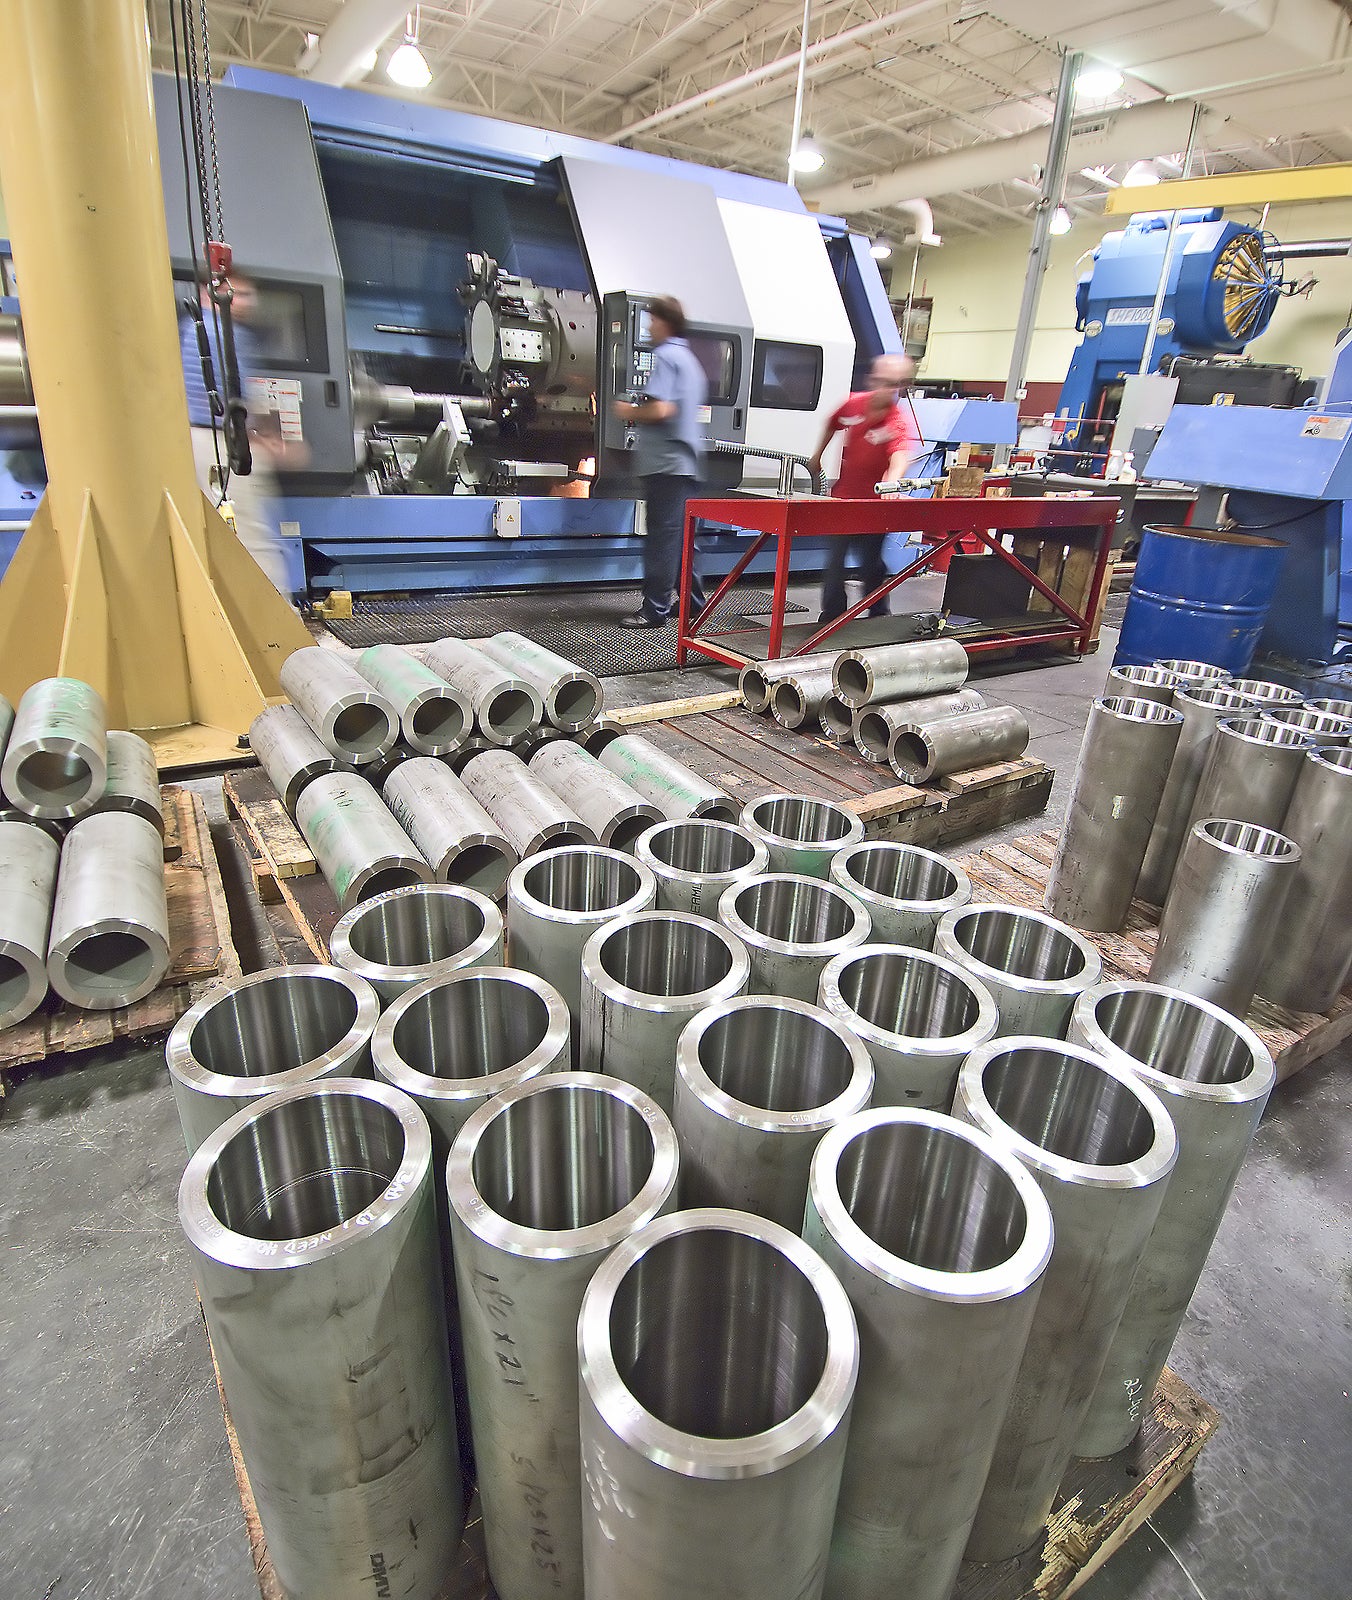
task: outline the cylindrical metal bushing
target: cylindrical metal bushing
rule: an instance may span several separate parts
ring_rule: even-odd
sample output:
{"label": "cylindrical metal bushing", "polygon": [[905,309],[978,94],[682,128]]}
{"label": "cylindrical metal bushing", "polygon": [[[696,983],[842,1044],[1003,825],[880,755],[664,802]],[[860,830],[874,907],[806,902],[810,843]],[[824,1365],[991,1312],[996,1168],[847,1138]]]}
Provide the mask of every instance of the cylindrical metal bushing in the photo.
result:
{"label": "cylindrical metal bushing", "polygon": [[766,873],[769,869],[769,852],[763,844],[737,825],[700,817],[660,823],[642,834],[635,845],[635,857],[653,872],[657,886],[656,908],[716,916],[719,898],[729,886]]}
{"label": "cylindrical metal bushing", "polygon": [[0,1030],[26,1019],[41,1003],[48,990],[46,958],[61,847],[40,828],[26,822],[0,821]]}
{"label": "cylindrical metal bushing", "polygon": [[479,734],[494,746],[508,746],[539,724],[545,715],[541,696],[531,684],[465,641],[450,638],[418,647],[417,655],[427,666],[468,697]]}
{"label": "cylindrical metal bushing", "polygon": [[386,805],[433,869],[437,881],[470,887],[497,900],[503,899],[507,878],[518,857],[498,825],[459,779],[440,761],[421,757],[402,764],[386,779],[383,792]]}
{"label": "cylindrical metal bushing", "polygon": [[580,1060],[585,1069],[605,1072],[641,1088],[668,1113],[673,1104],[676,1044],[688,1019],[707,1007],[747,992],[751,962],[744,946],[722,926],[705,918],[677,912],[649,911],[619,917],[593,932],[582,953]]}
{"label": "cylindrical metal bushing", "polygon": [[1210,742],[1189,820],[1189,830],[1205,818],[1218,817],[1271,829],[1281,828],[1307,753],[1316,746],[1308,734],[1262,716],[1244,714],[1221,718]]}
{"label": "cylindrical metal bushing", "polygon": [[1168,706],[1172,705],[1174,688],[1180,680],[1162,666],[1144,666],[1132,664],[1113,665],[1109,671],[1104,692],[1105,697],[1150,700]]}
{"label": "cylindrical metal bushing", "polygon": [[1303,855],[1299,846],[1281,833],[1246,823],[1211,817],[1196,823],[1185,846],[1161,918],[1158,940],[1148,975],[1149,980],[1210,1000],[1241,1019],[1247,1014]]}
{"label": "cylindrical metal bushing", "polygon": [[606,743],[597,754],[604,765],[657,807],[666,819],[675,820],[696,816],[731,822],[738,821],[738,806],[725,792],[641,736],[627,733]]}
{"label": "cylindrical metal bushing", "polygon": [[1304,708],[1312,711],[1323,712],[1352,719],[1352,698],[1322,697],[1309,699],[1304,702]]}
{"label": "cylindrical metal bushing", "polygon": [[110,1010],[129,1005],[153,991],[168,971],[170,950],[162,839],[152,824],[131,813],[116,812],[86,817],[72,828],[62,847],[47,954],[47,969],[50,986],[66,1001],[83,1009]]}
{"label": "cylindrical metal bushing", "polygon": [[34,818],[72,820],[89,813],[102,795],[106,780],[106,710],[98,692],[76,678],[52,677],[33,684],[20,699],[0,766],[0,789],[11,806]]}
{"label": "cylindrical metal bushing", "polygon": [[784,728],[793,730],[809,725],[815,729],[823,705],[828,698],[837,699],[833,692],[833,666],[829,661],[810,668],[801,668],[778,679],[772,687],[770,709],[775,721]]}
{"label": "cylindrical metal bushing", "polygon": [[222,1385],[276,1574],[289,1600],[368,1600],[384,1588],[413,1600],[439,1600],[454,1580],[464,1522],[444,1298],[432,1190],[432,1144],[426,1119],[411,1099],[385,1084],[341,1078],[284,1090],[236,1114],[209,1136],[188,1161],[177,1200]]}
{"label": "cylindrical metal bushing", "polygon": [[557,728],[547,723],[543,723],[525,734],[509,748],[522,759],[528,762],[539,749],[549,744],[567,742],[574,748],[581,748],[580,744],[574,744],[567,735]]}
{"label": "cylindrical metal bushing", "polygon": [[961,866],[936,853],[917,846],[886,841],[864,841],[838,853],[831,863],[830,880],[860,899],[868,911],[872,922],[872,942],[905,945],[927,950],[932,949],[937,926],[945,914],[969,903],[973,892],[970,878]]}
{"label": "cylindrical metal bushing", "polygon": [[282,665],[279,676],[282,688],[324,746],[346,766],[358,766],[373,762],[391,750],[400,736],[399,716],[387,698],[372,686],[346,655],[331,649],[311,647],[295,651]]}
{"label": "cylindrical metal bushing", "polygon": [[894,772],[905,782],[919,783],[1017,758],[1026,751],[1031,732],[1025,715],[1015,708],[1004,706],[947,717],[927,724],[907,724],[896,730],[887,757]]}
{"label": "cylindrical metal bushing", "polygon": [[583,1484],[580,1445],[577,1327],[584,1291],[598,1265],[626,1238],[674,1206],[679,1156],[668,1118],[650,1099],[629,1085],[592,1073],[559,1073],[516,1084],[476,1111],[456,1136],[447,1169],[451,1230],[489,1574],[500,1600],[583,1600]]}
{"label": "cylindrical metal bushing", "polygon": [[378,644],[363,650],[355,657],[354,665],[363,677],[387,699],[397,713],[405,742],[420,754],[435,757],[450,753],[468,737],[473,727],[473,712],[467,696],[452,686],[404,648],[393,644]]}
{"label": "cylindrical metal bushing", "polygon": [[865,1044],[875,1065],[874,1104],[950,1109],[957,1072],[970,1052],[995,1037],[999,1019],[996,1003],[982,982],[948,958],[906,946],[870,943],[838,956],[822,970],[818,1003]]}
{"label": "cylindrical metal bushing", "polygon": [[329,937],[329,951],[334,964],[369,981],[384,1002],[391,1001],[415,985],[469,967],[502,965],[504,948],[503,917],[497,905],[485,895],[459,884],[416,884],[367,898],[342,916]]}
{"label": "cylindrical metal bushing", "polygon": [[576,743],[588,753],[599,757],[601,750],[615,739],[626,735],[629,731],[626,725],[614,717],[602,716],[576,735]]}
{"label": "cylindrical metal bushing", "polygon": [[250,725],[249,744],[286,809],[293,817],[301,791],[315,778],[339,770],[339,759],[327,749],[293,705],[267,707]]}
{"label": "cylindrical metal bushing", "polygon": [[166,1063],[187,1148],[190,1156],[213,1131],[237,1113],[275,1092],[334,1077],[350,1078],[370,1076],[370,1042],[381,1010],[378,995],[365,978],[334,966],[306,965],[263,971],[214,986],[177,1021],[165,1046]]}
{"label": "cylindrical metal bushing", "polygon": [[501,830],[520,862],[540,852],[568,846],[597,844],[593,830],[514,754],[496,748],[479,754],[462,769],[461,781]]}
{"label": "cylindrical metal bushing", "polygon": [[870,1106],[875,1076],[867,1048],[846,1026],[820,1008],[795,999],[762,995],[741,997],[710,1007],[687,1024],[678,1041],[673,1119],[681,1149],[681,1193],[684,1206],[722,1206],[763,1216],[792,1230],[801,1229],[812,1154],[826,1129]]}
{"label": "cylindrical metal bushing", "polygon": [[867,760],[880,765],[887,764],[894,735],[903,728],[988,709],[986,698],[974,689],[964,688],[947,693],[869,705],[854,712],[851,734],[856,748]]}
{"label": "cylindrical metal bushing", "polygon": [[461,776],[469,761],[485,751],[496,749],[501,747],[491,743],[478,734],[473,734],[448,756],[443,758],[444,763],[454,775]]}
{"label": "cylindrical metal bushing", "polygon": [[946,915],[939,924],[934,951],[972,971],[991,993],[999,1012],[998,1037],[1028,1034],[1063,1039],[1073,1003],[1081,992],[1100,981],[1103,961],[1094,945],[1071,927],[1041,912],[1011,904],[970,905]]}
{"label": "cylindrical metal bushing", "polygon": [[297,800],[296,820],[343,912],[366,900],[391,889],[433,881],[432,868],[388,810],[373,787],[360,776],[339,772],[313,779]]}
{"label": "cylindrical metal bushing", "polygon": [[604,692],[598,679],[572,662],[515,632],[502,632],[477,640],[477,646],[488,656],[533,686],[542,698],[544,714],[553,726],[567,733],[579,732],[598,718],[604,706]]}
{"label": "cylindrical metal bushing", "polygon": [[833,666],[836,656],[833,650],[804,656],[787,656],[765,661],[751,661],[740,671],[738,687],[747,708],[755,712],[769,712],[772,688],[781,678],[824,665]]}
{"label": "cylindrical metal bushing", "polygon": [[955,640],[947,639],[877,646],[845,651],[837,657],[835,671],[835,693],[855,710],[875,702],[930,695],[960,688],[967,679],[970,664],[964,647]]}
{"label": "cylindrical metal bushing", "polygon": [[1115,933],[1125,925],[1150,836],[1169,775],[1183,723],[1182,713],[1154,700],[1111,697],[1093,701],[1066,807],[1066,815],[1043,899],[1047,912],[1078,928]]}
{"label": "cylindrical metal bushing", "polygon": [[601,845],[619,850],[630,850],[640,834],[663,819],[663,813],[597,759],[569,741],[560,739],[536,751],[529,760],[530,771],[586,823]]}
{"label": "cylindrical metal bushing", "polygon": [[1122,1315],[1175,1166],[1178,1143],[1167,1109],[1136,1072],[1079,1046],[1026,1037],[996,1041],[973,1052],[959,1074],[953,1114],[981,1129],[1028,1167],[1049,1203],[1053,1219],[1053,1247],[1025,1350],[966,1551],[967,1559],[985,1563],[1009,1560],[1034,1546],[1042,1532]]}
{"label": "cylindrical metal bushing", "polygon": [[750,992],[815,1002],[822,970],[830,959],[867,941],[871,934],[870,916],[862,903],[849,891],[822,879],[789,873],[772,873],[727,887],[718,904],[717,919],[744,944],[751,961]]}
{"label": "cylindrical metal bushing", "polygon": [[1231,679],[1226,686],[1237,692],[1242,693],[1255,704],[1265,707],[1276,707],[1280,706],[1297,707],[1304,703],[1304,697],[1294,688],[1264,679],[1250,677]]}
{"label": "cylindrical metal bushing", "polygon": [[832,859],[841,850],[863,841],[864,827],[857,815],[843,806],[804,795],[772,793],[746,803],[741,812],[740,825],[768,850],[771,872],[794,873],[826,879]]}
{"label": "cylindrical metal bushing", "polygon": [[1155,661],[1154,666],[1171,674],[1178,684],[1209,685],[1219,686],[1228,684],[1232,679],[1232,675],[1228,670],[1210,663],[1184,659],[1169,658]]}
{"label": "cylindrical metal bushing", "polygon": [[1031,1174],[1007,1147],[953,1118],[932,1111],[889,1108],[869,1110],[833,1128],[820,1140],[812,1166],[804,1236],[839,1276],[858,1319],[863,1356],[827,1577],[830,1600],[949,1600],[1023,1351],[1052,1245],[1051,1210]]}
{"label": "cylindrical metal bushing", "polygon": [[1262,713],[1265,719],[1282,726],[1305,734],[1315,746],[1348,744],[1352,739],[1352,715],[1315,709],[1308,703],[1304,705],[1266,707]]}
{"label": "cylindrical metal bushing", "polygon": [[855,711],[832,692],[823,699],[818,714],[818,726],[822,736],[834,744],[849,744],[853,739]]}
{"label": "cylindrical metal bushing", "polygon": [[592,934],[617,917],[654,908],[657,882],[645,864],[619,851],[596,846],[570,846],[521,862],[510,876],[507,894],[507,919],[511,964],[544,977],[563,997],[569,1008],[575,1041],[580,1031],[583,951]]}
{"label": "cylindrical metal bushing", "polygon": [[1124,1449],[1138,1431],[1205,1263],[1275,1078],[1272,1056],[1250,1028],[1212,1003],[1156,985],[1121,980],[1096,986],[1078,999],[1068,1037],[1109,1061],[1129,1069],[1161,1099],[1174,1122],[1179,1154],[1098,1383],[1077,1432],[1075,1454],[1100,1458]]}
{"label": "cylindrical metal bushing", "polygon": [[671,1600],[820,1600],[860,1359],[857,1327],[842,1285],[816,1253],[786,1228],[743,1212],[705,1207],[659,1219],[626,1241],[600,1266],[587,1289],[579,1319],[586,1600],[633,1600],[645,1594]]}
{"label": "cylindrical metal bushing", "polygon": [[108,730],[106,737],[106,776],[104,789],[94,808],[94,812],[127,812],[143,817],[163,836],[165,827],[156,758],[148,742],[135,733],[124,730]]}

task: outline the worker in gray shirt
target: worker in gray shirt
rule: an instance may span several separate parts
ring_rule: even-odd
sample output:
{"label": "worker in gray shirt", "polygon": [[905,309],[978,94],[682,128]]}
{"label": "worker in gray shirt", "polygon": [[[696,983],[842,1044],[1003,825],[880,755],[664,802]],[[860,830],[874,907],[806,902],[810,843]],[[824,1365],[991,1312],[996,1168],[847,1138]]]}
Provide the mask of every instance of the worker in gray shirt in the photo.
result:
{"label": "worker in gray shirt", "polygon": [[[703,470],[704,442],[699,419],[707,400],[707,379],[685,338],[686,320],[682,306],[674,297],[660,296],[652,301],[648,311],[654,363],[643,399],[636,403],[616,401],[615,416],[636,426],[635,466],[646,507],[643,601],[638,611],[621,619],[621,627],[658,628],[672,615],[681,566],[686,502],[697,491]],[[701,609],[705,599],[698,571],[692,571],[690,582],[691,612]]]}

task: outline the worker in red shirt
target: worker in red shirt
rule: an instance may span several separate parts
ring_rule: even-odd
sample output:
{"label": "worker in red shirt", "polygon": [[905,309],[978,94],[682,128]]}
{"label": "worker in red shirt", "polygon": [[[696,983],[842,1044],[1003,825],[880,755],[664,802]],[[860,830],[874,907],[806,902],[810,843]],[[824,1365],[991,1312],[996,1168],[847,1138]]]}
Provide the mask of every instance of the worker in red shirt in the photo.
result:
{"label": "worker in red shirt", "polygon": [[[840,471],[831,493],[836,499],[876,498],[877,484],[902,479],[922,447],[910,407],[900,402],[915,368],[912,359],[901,355],[882,355],[873,360],[868,390],[850,394],[828,419],[818,448],[812,459],[813,469],[820,471],[825,450],[837,432],[844,432]],[[868,594],[886,579],[882,548],[886,535],[879,533],[831,537],[822,594],[822,622],[829,622],[849,609],[845,583],[846,564],[852,548],[858,552],[858,573]],[[889,614],[887,595],[869,609],[874,617]]]}

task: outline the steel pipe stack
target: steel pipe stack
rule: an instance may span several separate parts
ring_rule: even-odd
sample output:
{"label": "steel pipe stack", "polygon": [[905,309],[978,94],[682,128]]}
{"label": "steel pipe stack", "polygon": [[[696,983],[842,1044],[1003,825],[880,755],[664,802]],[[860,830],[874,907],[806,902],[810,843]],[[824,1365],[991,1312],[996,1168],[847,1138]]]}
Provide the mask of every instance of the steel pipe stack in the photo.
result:
{"label": "steel pipe stack", "polygon": [[807,724],[817,725],[821,710],[828,698],[835,699],[833,691],[833,662],[824,661],[813,667],[799,666],[796,670],[777,679],[772,688],[770,700],[770,709],[775,721],[786,729],[795,730]]}
{"label": "steel pipe stack", "polygon": [[997,1005],[986,987],[956,963],[925,951],[881,943],[863,945],[831,961],[821,973],[819,1004],[866,1045],[875,1068],[874,1104],[878,1106],[918,1106],[946,1111],[951,1104],[958,1071],[969,1053],[995,1037],[999,1023]]}
{"label": "steel pipe stack", "polygon": [[835,652],[823,652],[805,656],[791,656],[749,663],[740,671],[738,687],[747,708],[755,712],[769,712],[772,688],[782,678],[805,670],[812,671],[822,666],[833,666],[836,658]]}
{"label": "steel pipe stack", "polygon": [[369,981],[383,1002],[391,1001],[415,985],[469,967],[502,965],[504,945],[502,915],[496,903],[476,890],[450,884],[417,884],[368,898],[343,915],[330,934],[329,949],[334,964]]}
{"label": "steel pipe stack", "polygon": [[1092,1399],[1175,1167],[1179,1141],[1165,1106],[1132,1069],[1077,1046],[1024,1038],[1000,1040],[975,1051],[960,1071],[953,1113],[989,1135],[1030,1170],[1049,1204],[1053,1220],[1053,1247],[1021,1363],[965,1554],[981,1563],[1007,1561],[1029,1550],[1042,1535],[1088,1405]]}
{"label": "steel pipe stack", "polygon": [[601,845],[618,850],[630,850],[641,833],[663,820],[662,812],[593,756],[566,740],[556,740],[539,749],[530,757],[529,770],[589,827]]}
{"label": "steel pipe stack", "polygon": [[344,767],[359,767],[377,760],[393,748],[400,736],[399,716],[390,702],[369,683],[346,656],[334,650],[311,647],[295,651],[280,667],[281,686],[316,736]]}
{"label": "steel pipe stack", "polygon": [[820,1600],[859,1366],[859,1339],[849,1302],[836,1276],[802,1240],[774,1222],[712,1207],[666,1216],[632,1236],[602,1264],[586,1290],[579,1323],[586,1600],[633,1600],[644,1594],[671,1600]]}
{"label": "steel pipe stack", "polygon": [[1174,688],[1181,680],[1162,666],[1145,666],[1126,664],[1111,666],[1104,693],[1105,697],[1149,700],[1168,706],[1172,705]]}
{"label": "steel pipe stack", "polygon": [[377,992],[364,978],[335,966],[309,965],[264,971],[216,985],[177,1021],[167,1042],[164,1055],[189,1156],[230,1117],[280,1090],[302,1087],[324,1079],[370,1076],[370,1043],[381,1009]]}
{"label": "steel pipe stack", "polygon": [[842,1123],[823,1136],[813,1160],[804,1237],[838,1274],[858,1318],[863,1356],[827,1577],[830,1600],[949,1600],[1023,1352],[1052,1245],[1051,1210],[1033,1178],[1008,1148],[948,1116],[922,1110],[874,1109]]}
{"label": "steel pipe stack", "polygon": [[893,771],[905,782],[920,784],[959,772],[1018,758],[1027,748],[1031,732],[1025,715],[1013,707],[997,707],[947,717],[924,725],[911,723],[899,727],[889,748],[888,759]]}
{"label": "steel pipe stack", "polygon": [[1221,718],[1212,736],[1188,823],[1189,831],[1208,817],[1250,823],[1269,829],[1281,828],[1307,753],[1315,747],[1309,735],[1261,716],[1241,715]]}
{"label": "steel pipe stack", "polygon": [[635,857],[653,872],[657,887],[657,908],[715,916],[720,897],[728,887],[766,873],[770,867],[768,849],[743,829],[733,824],[701,818],[688,819],[661,823],[641,835],[635,847]]}
{"label": "steel pipe stack", "polygon": [[41,829],[26,822],[0,821],[0,1030],[15,1025],[35,1011],[45,997],[48,989],[46,955],[61,848]]}
{"label": "steel pipe stack", "polygon": [[156,760],[151,746],[137,734],[123,730],[108,730],[106,737],[106,777],[103,791],[94,808],[94,812],[124,812],[143,817],[163,836],[165,828]]}
{"label": "steel pipe stack", "polygon": [[1079,928],[1116,933],[1126,922],[1142,864],[1174,758],[1183,722],[1182,713],[1153,700],[1105,698],[1093,701],[1066,807],[1066,815],[1043,902],[1048,913]]}
{"label": "steel pipe stack", "polygon": [[499,901],[503,898],[508,875],[517,862],[516,854],[496,823],[465,786],[441,761],[418,757],[402,764],[385,780],[384,799],[390,811],[431,866],[438,882],[471,888]]}
{"label": "steel pipe stack", "polygon": [[969,668],[967,653],[960,643],[950,639],[878,646],[846,651],[837,656],[835,671],[835,693],[856,710],[872,703],[935,694],[960,688],[967,679]]}
{"label": "steel pipe stack", "polygon": [[459,639],[447,639],[419,647],[418,656],[427,666],[468,698],[479,735],[495,748],[513,744],[541,722],[545,709],[539,692],[523,678],[509,670],[477,648]]}
{"label": "steel pipe stack", "polygon": [[339,770],[338,759],[327,749],[294,706],[271,706],[254,719],[249,731],[249,744],[286,809],[293,817],[301,792],[313,779]]}
{"label": "steel pipe stack", "polygon": [[1301,848],[1282,834],[1246,823],[1214,818],[1198,822],[1185,845],[1161,919],[1158,940],[1148,980],[1208,999],[1240,1018],[1247,1013],[1301,860]]}
{"label": "steel pipe stack", "polygon": [[448,754],[459,746],[473,729],[473,712],[467,697],[403,648],[392,644],[379,644],[365,649],[355,659],[356,670],[390,703],[398,717],[404,741],[419,754],[432,757]]}
{"label": "steel pipe stack", "polygon": [[888,763],[890,750],[895,736],[901,729],[989,709],[984,696],[974,689],[964,688],[949,693],[866,706],[854,712],[851,734],[856,747],[867,760],[880,765]]}
{"label": "steel pipe stack", "polygon": [[722,1206],[763,1216],[791,1230],[801,1228],[812,1155],[821,1136],[832,1126],[870,1106],[875,1078],[868,1051],[850,1029],[821,1009],[798,1000],[764,995],[741,997],[707,1009],[687,1024],[678,1041],[673,1119],[681,1151],[683,1206]]}
{"label": "steel pipe stack", "polygon": [[818,714],[818,726],[823,737],[834,744],[848,744],[853,738],[855,712],[833,692],[823,699]]}
{"label": "steel pipe stack", "polygon": [[768,850],[771,871],[827,878],[832,860],[839,851],[863,840],[863,825],[857,815],[840,805],[808,796],[772,793],[747,803],[741,812],[740,825]]}
{"label": "steel pipe stack", "polygon": [[960,865],[919,846],[874,840],[858,844],[840,852],[832,861],[829,879],[855,896],[870,913],[873,942],[932,949],[938,924],[947,913],[971,902],[972,881]]}
{"label": "steel pipe stack", "polygon": [[570,661],[515,632],[502,632],[475,642],[484,654],[532,686],[541,697],[544,714],[552,726],[566,733],[577,733],[600,717],[604,704],[604,693],[599,680]]}
{"label": "steel pipe stack", "polygon": [[1112,1063],[1129,1069],[1164,1102],[1178,1135],[1178,1159],[1095,1392],[1077,1433],[1076,1454],[1099,1458],[1125,1448],[1138,1431],[1203,1268],[1276,1076],[1270,1054],[1254,1033],[1239,1020],[1206,1001],[1152,984],[1112,981],[1085,992],[1076,1004],[1069,1037]]}
{"label": "steel pipe stack", "polygon": [[[674,1205],[678,1165],[676,1138],[665,1113],[632,1086],[592,1073],[561,1073],[517,1084],[474,1112],[455,1139],[447,1171],[452,1237],[489,1575],[500,1600],[583,1600],[583,1484],[579,1425],[578,1319],[588,1281],[612,1250]],[[625,1527],[625,1542],[642,1537],[640,1524]],[[596,1596],[589,1574],[586,1595]]]}
{"label": "steel pipe stack", "polygon": [[680,1034],[689,1019],[707,1007],[747,992],[750,969],[748,953],[739,940],[711,920],[682,913],[650,911],[617,917],[596,931],[587,942],[582,956],[580,1062],[588,1070],[602,1070],[645,1091],[668,1113],[673,1103],[676,1047]]}
{"label": "steel pipe stack", "polygon": [[596,845],[595,832],[521,761],[508,751],[495,749],[482,752],[466,765],[460,776],[466,788],[493,819],[521,862],[544,850],[574,845]]}
{"label": "steel pipe stack", "polygon": [[871,932],[870,916],[859,900],[845,890],[820,879],[797,874],[774,873],[726,888],[718,904],[717,920],[744,944],[751,961],[750,993],[816,1001],[822,969],[832,958],[867,941]]}
{"label": "steel pipe stack", "polygon": [[653,802],[665,818],[673,821],[693,816],[732,822],[738,821],[738,807],[724,792],[641,736],[627,733],[608,741],[597,753],[602,764],[626,782],[647,800]]}
{"label": "steel pipe stack", "polygon": [[939,925],[934,950],[975,974],[991,993],[999,1012],[998,1036],[1031,1035],[1055,1039],[1064,1038],[1074,1002],[1081,992],[1099,982],[1103,963],[1095,946],[1073,929],[1043,913],[1013,905],[994,904],[968,907],[947,914]]}
{"label": "steel pipe stack", "polygon": [[177,1199],[223,1388],[277,1577],[290,1600],[369,1600],[384,1588],[415,1600],[438,1600],[454,1580],[464,1522],[441,1269],[431,1188],[432,1146],[426,1119],[411,1099],[386,1085],[353,1079],[333,1079],[271,1095],[218,1127],[190,1158]]}
{"label": "steel pipe stack", "polygon": [[1352,739],[1352,715],[1316,709],[1308,703],[1300,706],[1282,706],[1265,708],[1262,714],[1265,719],[1282,726],[1305,734],[1315,746],[1348,744]]}
{"label": "steel pipe stack", "polygon": [[389,890],[433,881],[432,869],[380,799],[373,786],[358,776],[340,772],[318,777],[305,787],[297,802],[296,821],[344,913],[365,900]]}
{"label": "steel pipe stack", "polygon": [[1243,694],[1254,704],[1267,708],[1288,707],[1300,707],[1304,702],[1304,698],[1296,689],[1267,680],[1255,678],[1232,678],[1226,686],[1234,691]]}
{"label": "steel pipe stack", "polygon": [[87,684],[75,678],[55,677],[35,682],[20,699],[0,765],[0,789],[12,808],[35,819],[74,820],[91,811],[104,791],[107,773],[106,714],[102,698]]}

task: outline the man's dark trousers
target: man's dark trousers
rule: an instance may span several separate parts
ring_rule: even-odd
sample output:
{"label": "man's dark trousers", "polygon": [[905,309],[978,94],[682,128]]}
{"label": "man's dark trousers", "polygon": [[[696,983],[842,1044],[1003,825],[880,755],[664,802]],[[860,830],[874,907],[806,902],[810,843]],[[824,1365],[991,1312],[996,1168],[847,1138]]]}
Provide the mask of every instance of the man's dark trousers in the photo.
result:
{"label": "man's dark trousers", "polygon": [[[663,618],[671,614],[680,577],[686,502],[700,492],[699,479],[684,475],[652,474],[641,479],[646,511],[646,534],[643,544],[644,563],[643,610],[650,617]],[[691,578],[691,605],[694,612],[703,606],[705,598],[696,555]]]}

